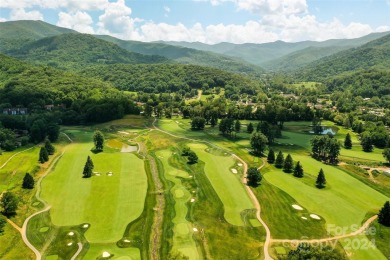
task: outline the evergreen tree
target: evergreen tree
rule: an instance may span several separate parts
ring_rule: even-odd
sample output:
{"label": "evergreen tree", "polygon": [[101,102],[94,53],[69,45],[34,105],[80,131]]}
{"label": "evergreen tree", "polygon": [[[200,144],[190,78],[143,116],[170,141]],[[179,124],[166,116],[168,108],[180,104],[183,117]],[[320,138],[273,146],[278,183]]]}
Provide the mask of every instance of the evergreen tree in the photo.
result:
{"label": "evergreen tree", "polygon": [[326,181],[323,169],[321,168],[317,177],[316,181],[316,185],[318,188],[322,188],[325,187]]}
{"label": "evergreen tree", "polygon": [[10,216],[15,215],[18,205],[18,201],[15,195],[11,192],[4,192],[2,196],[0,202],[0,206],[3,208],[2,213],[6,216]]}
{"label": "evergreen tree", "polygon": [[96,151],[103,151],[104,140],[104,136],[103,136],[102,132],[98,131],[95,131],[93,137],[93,139]]}
{"label": "evergreen tree", "polygon": [[284,163],[284,157],[282,152],[280,150],[276,158],[275,163],[275,167],[280,168],[282,168]]}
{"label": "evergreen tree", "polygon": [[34,187],[34,182],[35,184],[33,177],[28,173],[26,173],[23,179],[22,188],[27,189],[33,189]]}
{"label": "evergreen tree", "polygon": [[252,133],[254,129],[253,124],[250,122],[247,127],[247,133]]}
{"label": "evergreen tree", "polygon": [[296,177],[301,178],[304,176],[304,173],[302,165],[301,166],[300,161],[298,161],[295,166],[293,175]]}
{"label": "evergreen tree", "polygon": [[351,137],[349,133],[347,133],[347,134],[344,141],[344,148],[347,149],[351,149],[352,147],[352,142]]}
{"label": "evergreen tree", "polygon": [[45,147],[41,147],[39,155],[39,162],[43,164],[44,163],[48,161],[49,160],[48,153]]}
{"label": "evergreen tree", "polygon": [[48,138],[45,141],[45,148],[47,151],[49,155],[53,155],[55,151],[55,150],[54,146],[53,146]]}
{"label": "evergreen tree", "polygon": [[289,153],[284,161],[283,167],[283,171],[287,173],[291,173],[293,169],[293,160],[290,154]]}
{"label": "evergreen tree", "polygon": [[383,225],[389,227],[390,227],[390,205],[389,201],[387,201],[379,212],[378,217],[378,222]]}
{"label": "evergreen tree", "polygon": [[88,157],[83,170],[83,176],[84,178],[88,178],[92,176],[92,172],[94,167],[93,163],[89,155]]}
{"label": "evergreen tree", "polygon": [[249,186],[256,187],[258,186],[262,179],[262,177],[259,171],[256,167],[250,167],[247,172],[247,177],[246,175],[247,181],[247,183]]}
{"label": "evergreen tree", "polygon": [[275,154],[273,150],[274,149],[269,149],[268,155],[267,158],[267,162],[271,164],[275,162]]}
{"label": "evergreen tree", "polygon": [[240,132],[241,128],[241,124],[239,120],[236,120],[235,123],[235,132],[238,133]]}

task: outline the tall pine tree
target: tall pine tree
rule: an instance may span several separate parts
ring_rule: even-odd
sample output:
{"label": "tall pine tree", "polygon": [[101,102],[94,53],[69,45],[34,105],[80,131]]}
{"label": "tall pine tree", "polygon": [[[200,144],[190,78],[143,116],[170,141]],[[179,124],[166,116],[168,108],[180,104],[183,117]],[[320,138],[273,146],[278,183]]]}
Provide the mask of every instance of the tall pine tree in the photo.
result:
{"label": "tall pine tree", "polygon": [[268,163],[272,164],[273,163],[275,162],[275,154],[273,150],[274,149],[269,149],[268,155],[267,158]]}
{"label": "tall pine tree", "polygon": [[322,188],[325,187],[326,181],[323,169],[321,168],[317,177],[316,181],[316,185],[318,188]]}
{"label": "tall pine tree", "polygon": [[380,211],[378,215],[378,222],[383,225],[389,227],[390,227],[390,204],[388,200],[384,205],[382,209]]}
{"label": "tall pine tree", "polygon": [[298,161],[295,166],[293,175],[296,177],[301,178],[304,176],[304,173],[302,165],[301,166],[300,161]]}
{"label": "tall pine tree", "polygon": [[94,167],[93,163],[89,155],[88,157],[83,170],[83,176],[84,178],[88,178],[92,176],[92,172]]}
{"label": "tall pine tree", "polygon": [[286,157],[286,159],[284,161],[283,168],[284,172],[289,173],[291,173],[293,169],[293,160],[290,154],[289,153]]}
{"label": "tall pine tree", "polygon": [[39,162],[43,164],[44,163],[48,161],[49,160],[48,153],[45,147],[41,147],[39,155]]}
{"label": "tall pine tree", "polygon": [[351,137],[349,133],[347,133],[347,134],[344,141],[344,148],[347,149],[351,149],[352,147],[352,142]]}
{"label": "tall pine tree", "polygon": [[282,168],[284,163],[284,157],[282,152],[280,150],[276,158],[275,163],[275,167],[280,168]]}

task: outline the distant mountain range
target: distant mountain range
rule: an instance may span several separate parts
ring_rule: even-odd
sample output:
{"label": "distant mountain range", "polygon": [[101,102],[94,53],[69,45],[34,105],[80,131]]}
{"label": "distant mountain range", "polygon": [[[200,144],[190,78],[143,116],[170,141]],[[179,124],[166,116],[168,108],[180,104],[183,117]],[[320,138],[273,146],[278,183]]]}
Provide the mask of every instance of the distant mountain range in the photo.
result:
{"label": "distant mountain range", "polygon": [[382,68],[390,68],[389,48],[390,32],[375,33],[356,39],[337,39],[320,42],[308,41],[293,43],[279,41],[261,44],[242,44],[222,43],[211,45],[201,43],[173,42],[154,42],[150,43],[133,41],[126,41],[104,35],[87,35],[39,21],[14,21],[0,23],[0,52],[32,63],[52,66],[57,68],[78,70],[87,66],[99,64],[135,64],[176,63],[206,66],[237,73],[255,76],[259,76],[268,72],[285,72],[306,80],[322,80],[346,72],[357,69]]}

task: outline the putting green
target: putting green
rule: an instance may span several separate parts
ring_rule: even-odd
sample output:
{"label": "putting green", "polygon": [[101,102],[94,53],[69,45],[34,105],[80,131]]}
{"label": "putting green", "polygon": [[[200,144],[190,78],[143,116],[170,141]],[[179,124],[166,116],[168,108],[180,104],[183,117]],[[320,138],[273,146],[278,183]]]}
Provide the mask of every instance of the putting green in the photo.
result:
{"label": "putting green", "polygon": [[[92,133],[88,132],[72,131],[72,136],[76,137],[75,140],[83,140],[85,143],[74,143],[70,144],[52,172],[42,181],[42,198],[52,205],[51,212],[51,217],[53,224],[60,226],[80,225],[82,223],[89,223],[90,227],[85,234],[88,241],[102,243],[115,242],[122,238],[123,233],[128,223],[134,220],[142,213],[147,189],[147,179],[143,161],[133,154],[121,153],[107,153],[91,154],[90,149],[94,146],[85,140],[92,140]],[[82,171],[88,154],[92,159],[95,166],[94,170],[102,173],[113,172],[113,176],[102,175],[89,178],[82,178]]]}
{"label": "putting green", "polygon": [[205,162],[205,173],[222,202],[225,210],[224,214],[225,220],[232,224],[241,226],[244,225],[240,215],[243,210],[254,208],[253,204],[246,191],[237,174],[232,174],[230,167],[235,165],[236,161],[231,157],[213,155],[205,151],[208,147],[203,144],[189,144],[189,147],[198,155],[199,159]]}
{"label": "putting green", "polygon": [[187,178],[191,178],[187,172],[179,170],[171,166],[168,162],[169,157],[171,156],[171,152],[167,150],[157,151],[156,154],[157,156],[162,163],[164,168],[164,174],[166,178],[174,183],[174,185],[170,192],[174,195],[175,201],[175,216],[172,221],[174,224],[173,233],[173,250],[177,250],[191,259],[201,259],[200,254],[198,251],[196,244],[192,237],[193,233],[192,229],[193,227],[192,223],[188,221],[186,217],[188,210],[186,203],[192,198],[194,194],[192,194],[182,185],[181,180],[176,177]]}
{"label": "putting green", "polygon": [[43,227],[39,229],[39,232],[43,233],[48,231],[49,229],[49,227]]}
{"label": "putting green", "polygon": [[[311,213],[316,214],[325,219],[327,224],[332,224],[341,227],[346,228],[347,232],[351,232],[351,226],[356,225],[360,226],[365,217],[367,212],[377,212],[388,198],[347,174],[333,166],[323,164],[307,156],[292,154],[293,160],[300,161],[303,166],[306,175],[303,179],[295,178],[291,174],[287,174],[278,169],[274,168],[265,174],[264,176],[267,181],[286,192],[296,200],[300,206],[306,209]],[[315,187],[315,180],[321,167],[324,171],[327,182],[327,188],[320,190]]]}

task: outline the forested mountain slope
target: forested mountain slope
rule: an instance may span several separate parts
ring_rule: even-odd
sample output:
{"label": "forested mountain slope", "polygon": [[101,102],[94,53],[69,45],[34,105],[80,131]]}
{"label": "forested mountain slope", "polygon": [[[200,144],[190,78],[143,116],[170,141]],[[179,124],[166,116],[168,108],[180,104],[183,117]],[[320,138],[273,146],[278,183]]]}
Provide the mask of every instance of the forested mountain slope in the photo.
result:
{"label": "forested mountain slope", "polygon": [[308,65],[301,71],[297,73],[297,78],[309,81],[323,81],[330,77],[346,72],[362,69],[379,68],[390,68],[390,33],[388,35],[370,42],[360,47],[351,49],[337,53],[333,55],[323,58]]}
{"label": "forested mountain slope", "polygon": [[69,33],[41,39],[27,44],[21,47],[7,51],[5,54],[40,65],[47,65],[63,69],[68,69],[77,70],[89,65],[96,64],[130,63],[130,64],[149,63],[157,63],[170,62],[167,58],[155,55],[144,55],[137,53],[127,51],[121,48],[116,45],[86,34],[73,33]]}

